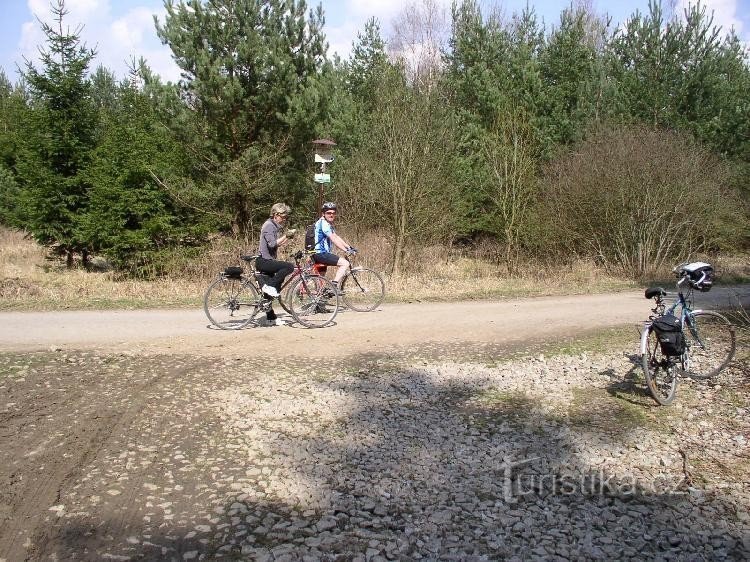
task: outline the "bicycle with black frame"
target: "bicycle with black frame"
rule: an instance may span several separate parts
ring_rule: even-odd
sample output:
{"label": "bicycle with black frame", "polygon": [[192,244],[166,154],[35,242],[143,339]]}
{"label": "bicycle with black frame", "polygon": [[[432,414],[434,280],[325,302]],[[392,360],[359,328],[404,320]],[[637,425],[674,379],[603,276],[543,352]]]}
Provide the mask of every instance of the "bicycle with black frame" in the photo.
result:
{"label": "bicycle with black frame", "polygon": [[[265,313],[274,301],[262,293],[261,288],[268,280],[263,273],[257,270],[255,262],[259,255],[241,256],[242,260],[252,265],[251,271],[247,274],[242,266],[232,266],[225,268],[209,286],[204,296],[204,311],[213,325],[222,330],[235,330],[244,328],[251,324],[260,313]],[[282,307],[300,324],[309,328],[318,328],[330,325],[338,313],[339,299],[332,283],[324,277],[306,268],[302,261],[304,253],[300,251],[291,256],[295,259],[295,269],[285,280],[280,292],[285,298],[279,300]]]}

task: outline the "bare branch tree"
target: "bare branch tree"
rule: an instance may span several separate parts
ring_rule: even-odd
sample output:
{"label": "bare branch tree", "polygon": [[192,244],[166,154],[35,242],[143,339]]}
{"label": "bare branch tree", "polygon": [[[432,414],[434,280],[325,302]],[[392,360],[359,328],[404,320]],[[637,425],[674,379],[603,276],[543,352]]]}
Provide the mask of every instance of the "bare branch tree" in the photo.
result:
{"label": "bare branch tree", "polygon": [[449,20],[447,12],[436,0],[418,0],[407,4],[393,22],[393,34],[389,41],[389,48],[391,56],[403,65],[411,82],[421,90],[429,92],[436,83],[442,66],[441,51],[447,43],[449,31]]}
{"label": "bare branch tree", "polygon": [[528,223],[531,209],[535,199],[536,189],[535,164],[530,129],[516,111],[510,111],[500,118],[489,135],[482,142],[482,155],[490,173],[490,180],[485,187],[489,199],[493,204],[493,209],[488,211],[496,214],[500,220],[506,248],[505,259],[509,274],[514,275],[518,272],[520,242]]}

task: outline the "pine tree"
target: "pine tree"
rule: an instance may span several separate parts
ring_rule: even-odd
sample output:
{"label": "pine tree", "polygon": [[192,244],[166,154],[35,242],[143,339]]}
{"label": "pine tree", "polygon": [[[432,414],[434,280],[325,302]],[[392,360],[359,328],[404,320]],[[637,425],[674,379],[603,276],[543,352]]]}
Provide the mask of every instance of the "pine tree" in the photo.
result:
{"label": "pine tree", "polygon": [[[325,60],[327,46],[322,31],[324,20],[320,6],[306,18],[305,0],[216,0],[206,3],[196,0],[168,0],[165,4],[167,15],[163,25],[157,22],[157,31],[163,42],[169,45],[182,72],[181,96],[191,112],[192,120],[181,122],[181,139],[190,144],[201,169],[195,170],[195,178],[206,192],[216,192],[214,206],[227,203],[233,207],[232,227],[244,233],[251,227],[252,221],[274,196],[256,178],[267,178],[267,170],[260,169],[274,159],[277,186],[285,186],[281,192],[274,190],[275,197],[283,197],[293,204],[310,190],[305,186],[308,144],[314,137],[316,124],[321,121],[325,112],[326,94],[320,87],[322,75],[329,70]],[[220,193],[226,188],[227,170],[235,173],[241,162],[247,179],[237,185],[237,190],[228,197]],[[281,163],[286,163],[285,172],[281,173]]]}
{"label": "pine tree", "polygon": [[116,268],[141,276],[150,272],[158,272],[158,257],[160,252],[178,244],[199,229],[201,222],[172,200],[159,184],[158,178],[171,178],[183,173],[186,167],[184,151],[174,142],[169,133],[157,120],[154,108],[147,96],[130,82],[122,82],[102,109],[101,140],[92,155],[91,163],[85,171],[86,180],[91,186],[88,211],[81,221],[81,233],[96,252],[104,254]]}
{"label": "pine tree", "polygon": [[733,33],[722,41],[722,30],[713,24],[713,18],[701,4],[690,5],[681,17],[674,16],[670,21],[664,15],[661,2],[652,0],[649,5],[649,13],[644,15],[637,12],[615,36],[610,46],[609,61],[609,75],[615,87],[611,103],[615,115],[624,120],[635,119],[657,126],[688,130],[724,154],[748,158],[750,148],[748,138],[750,115],[750,70],[746,51]]}
{"label": "pine tree", "polygon": [[589,36],[587,26],[591,16],[586,10],[569,8],[562,11],[560,25],[550,34],[542,54],[540,63],[545,96],[543,109],[539,112],[542,119],[546,146],[548,151],[561,144],[569,144],[580,139],[587,125],[595,113],[596,94],[599,89],[600,74],[598,70],[598,54],[594,43]]}
{"label": "pine tree", "polygon": [[334,138],[338,144],[337,155],[340,168],[345,158],[358,150],[367,135],[367,117],[374,110],[376,92],[384,78],[385,74],[391,66],[388,60],[385,43],[380,34],[379,22],[374,18],[370,18],[352,43],[352,53],[349,59],[345,61],[334,58],[332,71],[323,76],[321,88],[328,95],[327,114],[318,127],[318,137]]}
{"label": "pine tree", "polygon": [[384,78],[384,74],[388,66],[388,59],[385,42],[381,36],[379,23],[377,19],[371,17],[365,24],[363,31],[357,34],[357,38],[353,43],[352,54],[347,64],[348,88],[354,97],[365,104],[366,109],[371,109],[374,102],[376,90]]}
{"label": "pine tree", "polygon": [[80,236],[79,223],[88,206],[89,187],[81,173],[88,163],[96,129],[96,113],[92,104],[90,83],[85,76],[95,53],[80,43],[80,28],[72,32],[63,23],[66,13],[64,0],[58,0],[51,8],[56,21],[56,28],[42,22],[42,28],[46,37],[47,49],[41,51],[41,70],[37,70],[31,62],[27,62],[23,75],[29,86],[31,109],[28,114],[17,163],[17,171],[22,190],[23,211],[28,221],[27,227],[38,242],[52,247],[67,258],[67,266],[72,266],[74,253],[80,252],[86,262],[89,248],[87,242]]}

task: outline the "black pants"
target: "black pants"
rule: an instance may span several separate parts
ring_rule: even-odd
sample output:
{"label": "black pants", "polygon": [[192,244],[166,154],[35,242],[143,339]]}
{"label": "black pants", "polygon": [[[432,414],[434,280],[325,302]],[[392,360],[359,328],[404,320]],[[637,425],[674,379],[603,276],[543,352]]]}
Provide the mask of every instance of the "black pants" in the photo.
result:
{"label": "black pants", "polygon": [[280,291],[284,280],[294,269],[294,265],[288,262],[263,258],[259,257],[256,261],[256,268],[262,273],[270,277],[268,284],[276,289]]}
{"label": "black pants", "polygon": [[[259,257],[256,261],[256,267],[260,272],[269,277],[268,285],[272,286],[280,292],[284,280],[294,269],[294,265],[288,262],[263,258]],[[276,320],[276,315],[272,307],[266,312],[267,320]]]}

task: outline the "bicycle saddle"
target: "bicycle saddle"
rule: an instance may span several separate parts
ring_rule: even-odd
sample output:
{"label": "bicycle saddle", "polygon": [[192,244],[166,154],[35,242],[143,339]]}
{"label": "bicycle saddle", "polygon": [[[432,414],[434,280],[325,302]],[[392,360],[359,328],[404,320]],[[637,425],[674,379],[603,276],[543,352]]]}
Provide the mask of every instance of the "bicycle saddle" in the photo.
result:
{"label": "bicycle saddle", "polygon": [[645,292],[645,298],[649,299],[653,298],[657,296],[666,296],[667,292],[664,288],[660,287],[648,287]]}
{"label": "bicycle saddle", "polygon": [[252,261],[260,257],[259,253],[258,255],[247,255],[241,256],[241,259],[245,261]]}

